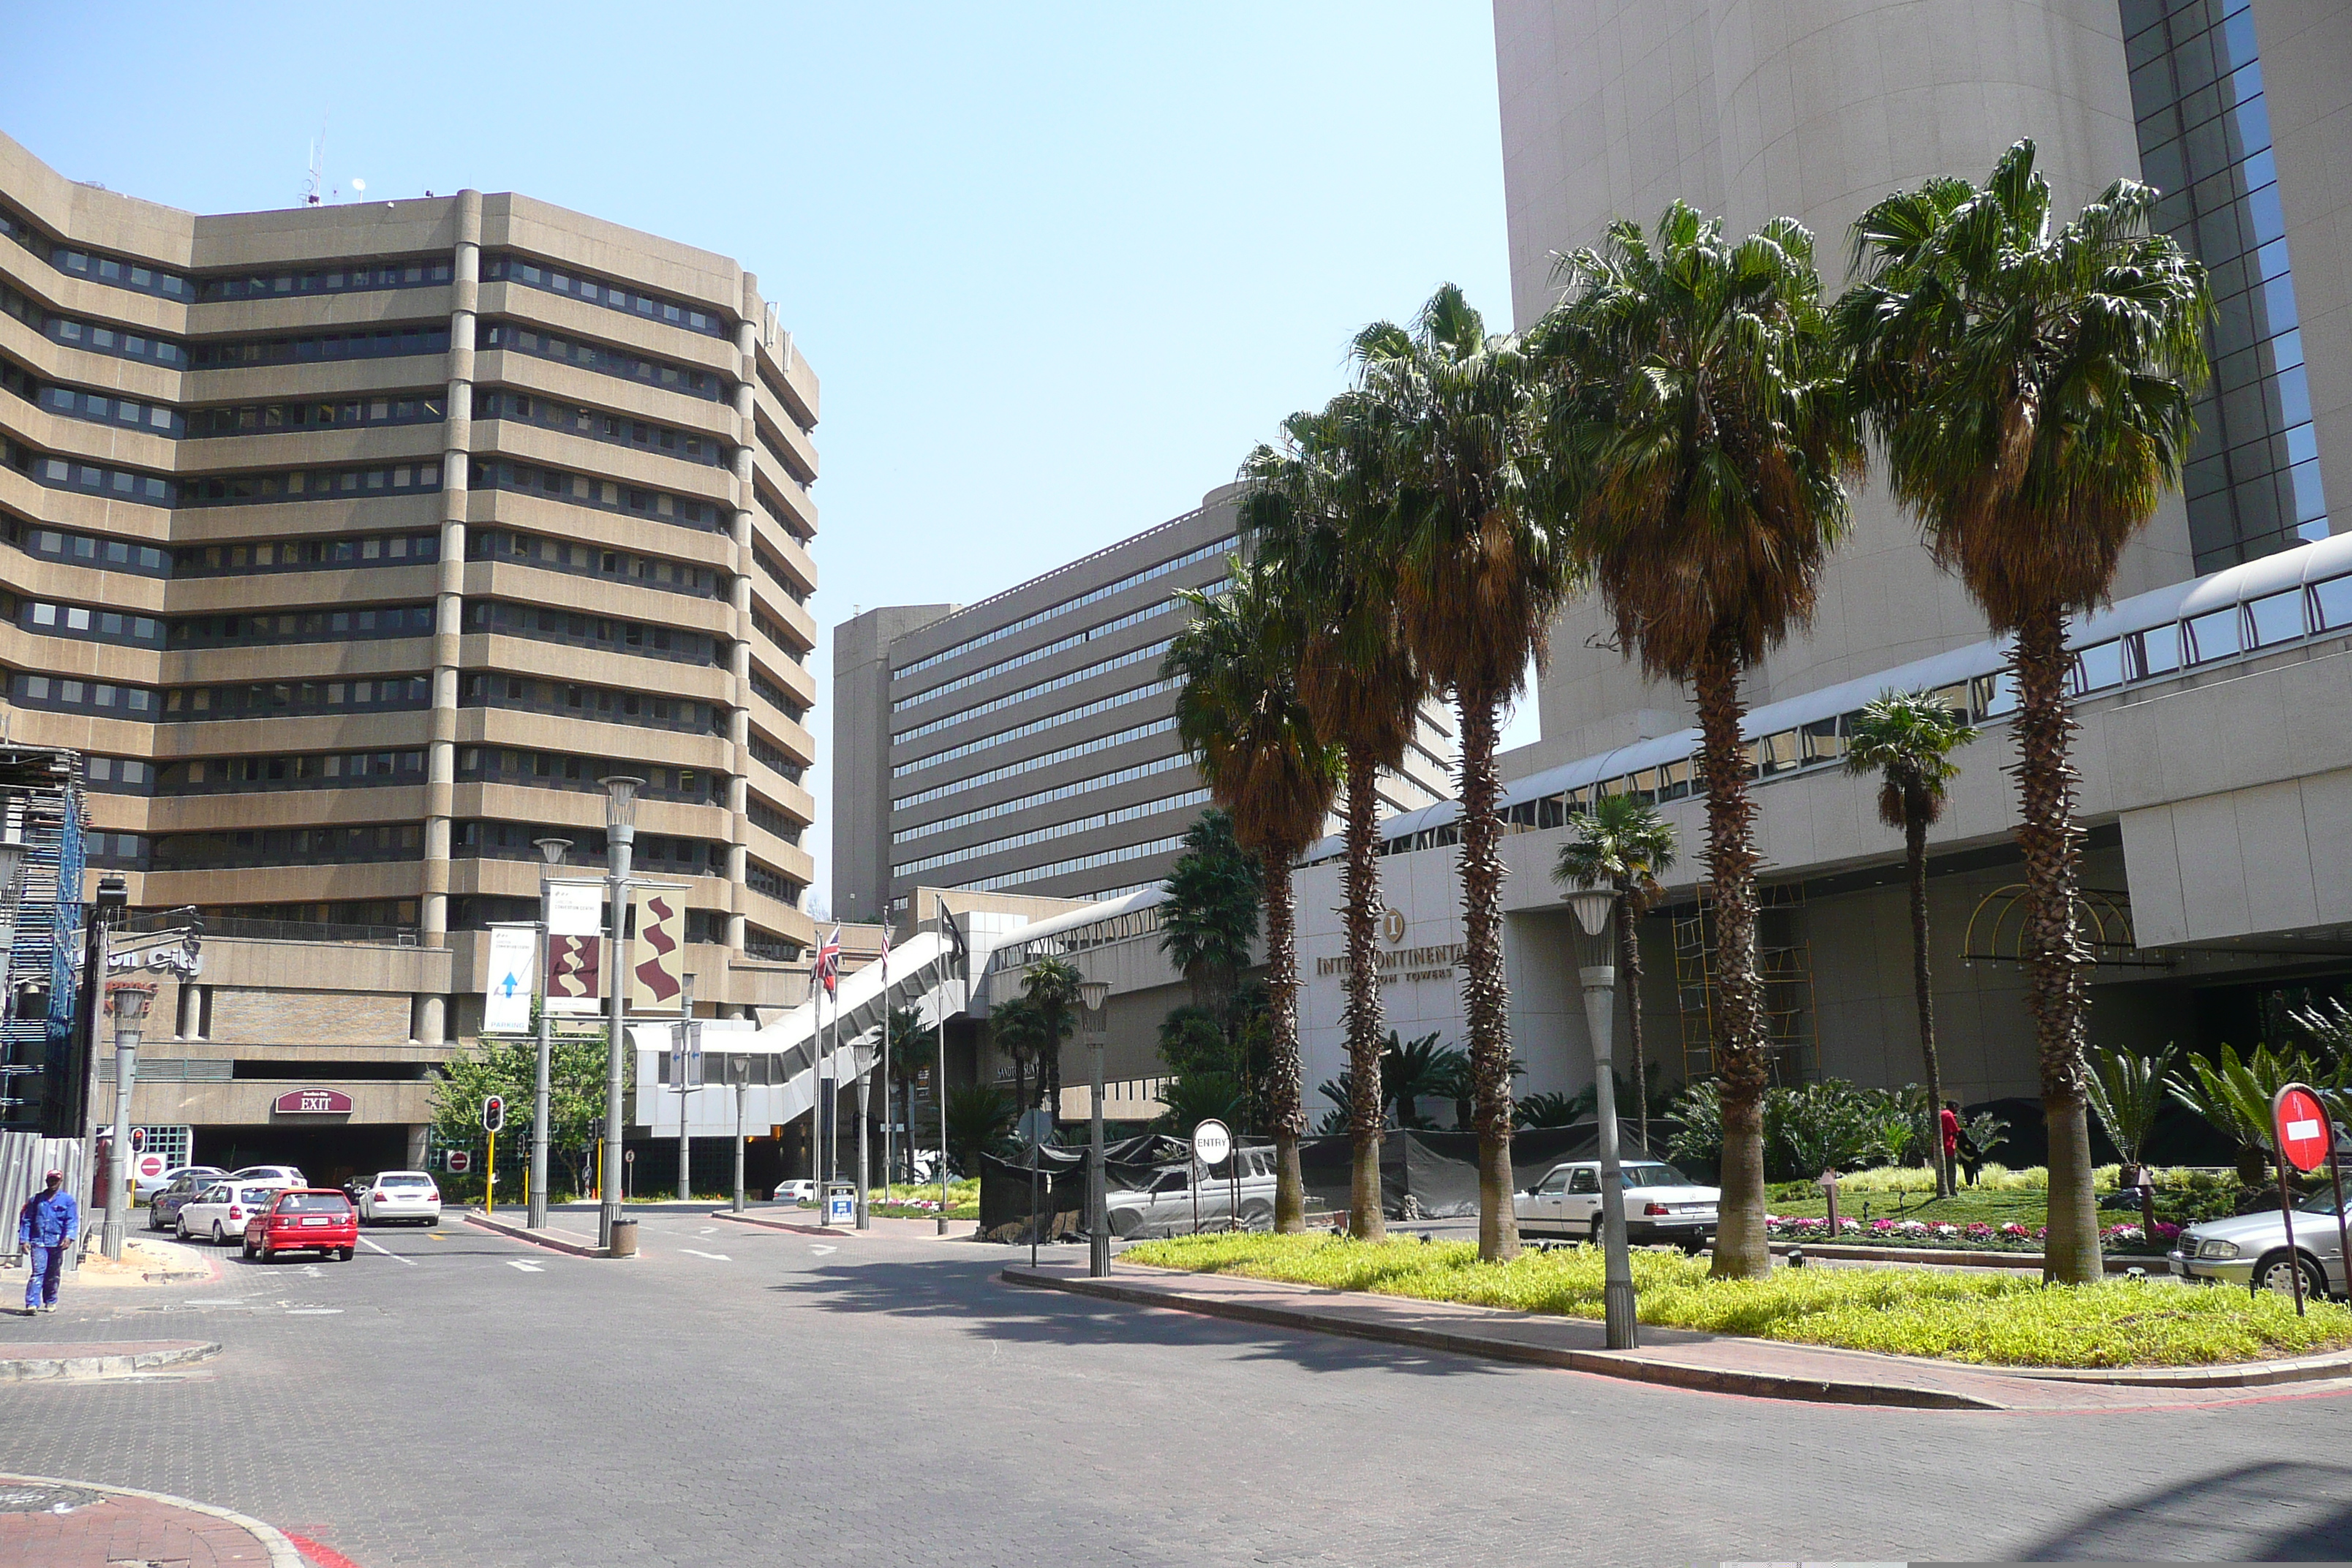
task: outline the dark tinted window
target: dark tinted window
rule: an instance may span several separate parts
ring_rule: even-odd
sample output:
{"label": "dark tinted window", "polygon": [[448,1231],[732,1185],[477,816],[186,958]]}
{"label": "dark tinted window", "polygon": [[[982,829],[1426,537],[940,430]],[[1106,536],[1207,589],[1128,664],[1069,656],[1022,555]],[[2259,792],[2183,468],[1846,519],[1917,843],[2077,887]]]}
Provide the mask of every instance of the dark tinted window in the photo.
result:
{"label": "dark tinted window", "polygon": [[301,1193],[286,1194],[280,1201],[277,1212],[280,1214],[319,1214],[343,1215],[350,1211],[352,1205],[344,1194],[333,1193]]}

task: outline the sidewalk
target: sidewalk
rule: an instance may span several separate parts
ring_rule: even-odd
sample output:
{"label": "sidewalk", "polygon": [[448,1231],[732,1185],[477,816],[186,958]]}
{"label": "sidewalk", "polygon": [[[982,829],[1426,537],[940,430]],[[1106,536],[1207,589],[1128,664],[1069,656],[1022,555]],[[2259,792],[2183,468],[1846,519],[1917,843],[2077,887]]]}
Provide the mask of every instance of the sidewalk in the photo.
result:
{"label": "sidewalk", "polygon": [[461,1215],[467,1223],[502,1235],[572,1256],[602,1258],[605,1255],[593,1232],[583,1233],[552,1226],[532,1229],[520,1220],[468,1210]]}
{"label": "sidewalk", "polygon": [[267,1524],[225,1510],[153,1492],[39,1478],[0,1475],[0,1565],[47,1568],[102,1568],[132,1563],[201,1568],[232,1563],[246,1568],[341,1568],[348,1560],[322,1549],[317,1556],[306,1555],[288,1535]]}
{"label": "sidewalk", "polygon": [[1087,1279],[1082,1265],[1004,1268],[1004,1281],[1139,1306],[1188,1311],[1270,1326],[1343,1335],[1420,1349],[1523,1363],[1698,1390],[1769,1398],[1945,1410],[2084,1411],[2187,1406],[2244,1399],[2246,1389],[2286,1385],[2297,1392],[2352,1392],[2352,1352],[2220,1368],[2050,1372],[1994,1368],[1641,1325],[1638,1350],[1610,1352],[1600,1321],[1118,1264],[1107,1279]]}
{"label": "sidewalk", "polygon": [[723,1209],[699,1211],[712,1217],[762,1228],[835,1238],[869,1239],[874,1238],[946,1240],[950,1241],[969,1239],[971,1222],[951,1220],[946,1236],[940,1235],[935,1218],[871,1217],[869,1229],[862,1233],[851,1227],[829,1227],[817,1222],[814,1210],[793,1211],[807,1215],[805,1219],[787,1220],[749,1209],[740,1214]]}

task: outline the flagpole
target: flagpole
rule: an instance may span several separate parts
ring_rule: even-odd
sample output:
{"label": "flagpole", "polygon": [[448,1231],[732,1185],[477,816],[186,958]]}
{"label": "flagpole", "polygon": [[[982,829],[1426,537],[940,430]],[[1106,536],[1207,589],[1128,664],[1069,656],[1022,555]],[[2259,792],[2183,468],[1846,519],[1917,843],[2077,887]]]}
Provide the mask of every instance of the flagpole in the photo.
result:
{"label": "flagpole", "polygon": [[887,969],[888,942],[886,926],[882,959],[883,1047],[881,1063],[885,1123],[884,1201],[887,1205],[890,1198],[890,1185],[894,1171],[892,1069],[890,1022],[891,1004]]}

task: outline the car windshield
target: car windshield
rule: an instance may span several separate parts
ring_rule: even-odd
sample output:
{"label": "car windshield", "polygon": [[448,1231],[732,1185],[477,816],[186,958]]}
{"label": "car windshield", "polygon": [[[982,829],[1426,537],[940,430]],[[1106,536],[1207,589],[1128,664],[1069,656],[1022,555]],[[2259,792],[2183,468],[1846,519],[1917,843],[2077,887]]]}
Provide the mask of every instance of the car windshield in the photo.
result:
{"label": "car windshield", "polygon": [[[2332,1192],[2325,1192],[2305,1196],[2294,1205],[2297,1212],[2335,1215],[2336,1209]],[[2347,1207],[2352,1207],[2352,1202],[2347,1202]]]}
{"label": "car windshield", "polygon": [[258,1205],[267,1203],[278,1189],[271,1187],[247,1187],[242,1191],[241,1201],[248,1205]]}
{"label": "car windshield", "polygon": [[340,1194],[314,1193],[289,1194],[280,1200],[278,1213],[324,1214],[341,1215],[349,1212],[349,1200]]}
{"label": "car windshield", "polygon": [[430,1178],[422,1174],[407,1173],[386,1173],[377,1178],[377,1185],[386,1188],[405,1187],[425,1187],[431,1184]]}
{"label": "car windshield", "polygon": [[1628,1188],[1642,1188],[1692,1185],[1684,1175],[1669,1165],[1654,1163],[1627,1163],[1623,1168],[1624,1185]]}

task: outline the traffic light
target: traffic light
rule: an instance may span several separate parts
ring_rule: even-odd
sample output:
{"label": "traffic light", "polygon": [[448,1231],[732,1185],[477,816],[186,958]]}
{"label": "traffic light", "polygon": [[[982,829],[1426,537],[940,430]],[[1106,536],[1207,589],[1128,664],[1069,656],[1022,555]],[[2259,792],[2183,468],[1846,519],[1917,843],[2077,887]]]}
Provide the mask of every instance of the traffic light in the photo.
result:
{"label": "traffic light", "polygon": [[502,1130],[505,1118],[505,1103],[502,1096],[491,1095],[485,1098],[482,1108],[481,1121],[486,1132],[495,1134]]}

